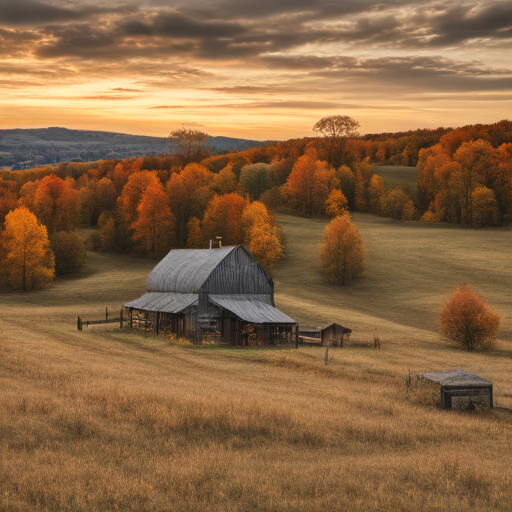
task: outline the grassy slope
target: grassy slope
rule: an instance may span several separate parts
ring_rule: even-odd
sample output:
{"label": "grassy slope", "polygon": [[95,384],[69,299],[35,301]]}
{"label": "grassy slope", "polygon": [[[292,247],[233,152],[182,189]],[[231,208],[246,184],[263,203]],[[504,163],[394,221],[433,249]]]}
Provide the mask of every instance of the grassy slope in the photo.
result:
{"label": "grassy slope", "polygon": [[[420,391],[407,394],[402,381],[407,370],[442,369],[460,365],[494,381],[498,406],[512,407],[510,288],[511,273],[506,263],[511,247],[509,233],[501,230],[474,231],[415,223],[401,224],[371,216],[354,215],[367,249],[368,274],[359,284],[343,290],[321,284],[316,257],[325,222],[281,214],[280,218],[289,238],[289,256],[275,271],[277,306],[309,326],[336,319],[354,329],[351,348],[332,350],[333,359],[326,370],[322,365],[323,350],[316,348],[290,350],[171,347],[162,341],[132,333],[76,332],[76,314],[95,319],[143,292],[145,280],[155,262],[111,255],[90,254],[87,270],[76,278],[57,281],[51,289],[28,294],[2,293],[0,358],[0,510],[181,510],[508,510],[512,507],[510,448],[512,444],[512,415],[502,407],[489,414],[444,413],[421,402]],[[435,333],[437,308],[462,278],[472,285],[503,315],[504,330],[496,353],[472,354],[444,344]],[[357,345],[372,338],[376,327],[383,344],[380,352]]]}
{"label": "grassy slope", "polygon": [[415,197],[417,186],[417,179],[420,171],[417,167],[395,166],[378,166],[374,165],[373,168],[374,173],[381,176],[387,189],[391,189],[399,186],[413,198]]}

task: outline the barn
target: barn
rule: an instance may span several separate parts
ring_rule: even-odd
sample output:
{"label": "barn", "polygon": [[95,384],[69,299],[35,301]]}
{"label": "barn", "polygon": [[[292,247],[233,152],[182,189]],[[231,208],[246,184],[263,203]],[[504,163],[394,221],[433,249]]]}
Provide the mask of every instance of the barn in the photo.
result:
{"label": "barn", "polygon": [[208,249],[183,249],[171,250],[149,275],[146,285],[146,294],[124,305],[129,311],[128,315],[130,324],[143,322],[157,332],[170,332],[199,344],[208,336],[236,345],[259,344],[271,344],[283,342],[298,342],[298,323],[275,307],[274,298],[274,282],[261,265],[243,245]]}

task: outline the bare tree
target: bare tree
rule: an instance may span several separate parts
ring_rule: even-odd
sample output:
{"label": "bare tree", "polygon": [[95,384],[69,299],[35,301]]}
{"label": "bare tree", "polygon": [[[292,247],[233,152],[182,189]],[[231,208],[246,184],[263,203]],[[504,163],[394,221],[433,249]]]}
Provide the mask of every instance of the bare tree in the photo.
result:
{"label": "bare tree", "polygon": [[330,140],[329,160],[329,164],[333,165],[335,145],[339,145],[341,151],[343,140],[350,137],[356,137],[360,134],[356,131],[360,126],[359,122],[348,116],[336,115],[323,117],[313,126],[313,131],[320,133]]}
{"label": "bare tree", "polygon": [[183,127],[174,130],[166,138],[174,142],[175,146],[175,152],[183,158],[186,164],[191,162],[200,160],[207,157],[209,153],[206,148],[206,144],[210,137],[207,133],[192,129],[188,129]]}

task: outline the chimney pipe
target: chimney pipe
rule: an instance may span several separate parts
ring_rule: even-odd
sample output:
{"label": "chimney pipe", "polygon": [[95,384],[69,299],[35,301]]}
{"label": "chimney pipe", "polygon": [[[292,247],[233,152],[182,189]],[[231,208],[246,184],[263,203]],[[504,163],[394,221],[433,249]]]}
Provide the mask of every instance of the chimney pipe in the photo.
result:
{"label": "chimney pipe", "polygon": [[222,248],[222,237],[218,237],[217,235],[216,240],[218,241],[219,247],[220,248]]}
{"label": "chimney pipe", "polygon": [[210,239],[210,245],[209,249],[212,249],[212,244],[213,240]]}

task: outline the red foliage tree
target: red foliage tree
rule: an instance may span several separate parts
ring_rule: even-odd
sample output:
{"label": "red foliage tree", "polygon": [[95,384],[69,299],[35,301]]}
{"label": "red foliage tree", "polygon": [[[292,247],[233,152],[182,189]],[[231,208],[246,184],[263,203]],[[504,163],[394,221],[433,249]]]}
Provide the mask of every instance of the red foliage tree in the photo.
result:
{"label": "red foliage tree", "polygon": [[440,333],[450,339],[459,343],[469,350],[480,348],[490,344],[496,337],[499,329],[500,319],[499,315],[487,306],[483,300],[472,290],[464,283],[461,284],[450,298],[445,303],[440,313]]}

